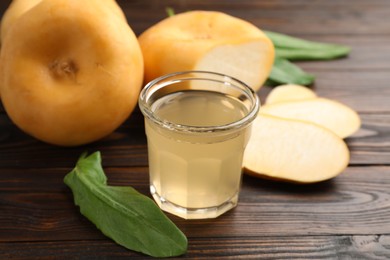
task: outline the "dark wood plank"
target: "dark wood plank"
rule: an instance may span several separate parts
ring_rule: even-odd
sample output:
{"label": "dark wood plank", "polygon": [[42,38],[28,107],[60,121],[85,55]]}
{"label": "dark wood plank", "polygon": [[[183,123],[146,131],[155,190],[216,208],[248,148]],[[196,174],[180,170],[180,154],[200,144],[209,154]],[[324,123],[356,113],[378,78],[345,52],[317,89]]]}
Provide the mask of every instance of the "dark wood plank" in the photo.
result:
{"label": "dark wood plank", "polygon": [[[262,1],[242,0],[195,0],[118,0],[126,15],[129,23],[137,35],[156,22],[166,17],[165,7],[170,6],[178,12],[199,9],[222,11],[245,19],[262,28],[312,40],[350,45],[352,49],[350,56],[344,59],[324,62],[296,62],[302,68],[316,76],[316,81],[312,88],[321,96],[334,99],[349,105],[360,113],[363,122],[362,129],[346,141],[351,151],[351,164],[341,175],[330,181],[306,186],[281,183],[244,176],[239,207],[215,220],[187,221],[168,215],[189,238],[189,251],[183,258],[194,259],[390,259],[390,101],[389,71],[390,67],[390,28],[386,22],[390,16],[389,0],[354,0],[352,5],[349,1],[325,0],[310,2],[303,0],[266,0]],[[145,259],[143,255],[124,249],[105,237],[96,227],[79,213],[70,190],[63,182],[63,178],[73,167],[79,155],[84,151],[102,150],[104,164],[111,185],[130,185],[149,197],[146,140],[143,127],[143,118],[138,109],[115,133],[100,141],[80,147],[64,148],[44,144],[24,134],[13,125],[0,105],[0,259],[61,259],[82,258],[99,259],[124,258]],[[265,87],[258,92],[263,101],[272,88]],[[11,0],[0,1],[0,15]]]}
{"label": "dark wood plank", "polygon": [[[105,166],[147,166],[147,155],[146,138],[144,132],[142,115],[137,110],[128,121],[110,136],[100,141],[85,146],[69,148],[63,148],[45,144],[30,137],[23,133],[14,126],[5,115],[0,115],[0,168],[24,168],[61,167],[72,168],[82,152],[87,151],[92,152],[97,151],[101,151],[104,159]],[[390,138],[390,114],[381,114],[361,113],[362,123],[361,129],[354,135],[346,139],[351,152],[350,165],[375,164],[381,165],[390,163],[390,150],[389,146]],[[337,98],[331,95],[333,93],[328,91],[330,98]],[[384,100],[388,97],[382,96]],[[355,99],[345,99],[350,101]],[[338,98],[342,99],[340,95]]]}
{"label": "dark wood plank", "polygon": [[[390,235],[368,235],[366,236],[344,235],[342,236],[322,236],[288,237],[279,236],[273,237],[266,237],[258,236],[254,237],[233,239],[229,238],[223,238],[213,239],[212,243],[207,239],[198,238],[192,239],[189,248],[188,253],[180,258],[188,259],[295,259],[390,259],[390,252],[388,249],[390,245]],[[83,240],[81,241],[39,242],[0,243],[0,258],[5,259],[109,259],[146,259],[144,255],[128,250],[109,241]],[[48,253],[49,252],[55,252],[55,257]]]}
{"label": "dark wood plank", "polygon": [[298,64],[305,69],[311,69],[313,73],[319,73],[324,70],[329,71],[355,71],[359,72],[370,71],[379,71],[388,70],[390,65],[390,46],[387,44],[390,40],[390,35],[380,35],[373,37],[369,37],[357,34],[346,37],[342,35],[307,35],[303,36],[304,39],[309,40],[330,43],[346,45],[350,47],[351,51],[348,57],[330,61],[313,61],[304,63],[300,61]]}
{"label": "dark wood plank", "polygon": [[[360,0],[356,1],[352,4],[348,2],[335,0],[327,1],[318,1],[309,4],[304,0],[297,0],[293,1],[285,0],[271,0],[261,1],[243,0],[239,1],[233,0],[216,0],[212,1],[202,0],[197,1],[177,0],[162,1],[156,0],[117,0],[118,4],[122,7],[127,17],[129,23],[137,34],[140,33],[153,24],[166,17],[165,7],[173,7],[177,13],[190,10],[202,9],[203,10],[217,10],[225,12],[235,16],[244,18],[262,28],[298,35],[323,35],[336,34],[340,35],[365,34],[371,35],[384,34],[388,34],[390,30],[386,22],[390,14],[390,10],[388,6],[387,0],[376,0],[372,1]],[[0,15],[7,8],[11,0],[5,0],[0,3]]]}
{"label": "dark wood plank", "polygon": [[372,165],[376,164],[389,165],[390,161],[390,113],[386,114],[365,114],[361,115],[363,124],[360,130],[356,134],[351,137],[346,139],[348,145],[351,153],[350,165],[357,165],[361,164]]}
{"label": "dark wood plank", "polygon": [[[376,234],[390,234],[390,167],[352,167],[333,180],[313,185],[297,185],[281,183],[244,176],[239,205],[236,209],[216,219],[187,221],[171,215],[168,215],[190,239],[206,237],[225,238],[240,238],[262,236],[293,236],[343,234],[365,235]],[[0,183],[0,242],[50,241],[106,239],[91,223],[80,214],[78,208],[74,206],[71,192],[62,182],[63,176],[67,173],[66,169],[44,170],[2,170],[2,177]],[[130,185],[149,197],[147,168],[105,168],[111,185]]]}
{"label": "dark wood plank", "polygon": [[166,17],[165,8],[169,6],[174,8],[177,13],[190,10],[202,9],[203,10],[219,10],[235,16],[244,18],[262,28],[297,35],[306,35],[310,34],[314,35],[333,34],[343,35],[360,34],[368,34],[373,35],[389,33],[389,27],[383,21],[387,20],[390,14],[390,10],[386,0],[364,1],[354,2],[354,4],[344,1],[330,0],[332,1],[317,1],[313,4],[303,0],[297,1],[279,0],[255,1],[249,0],[237,1],[233,0],[201,1],[161,1],[157,0],[139,1],[131,1],[121,0],[117,2],[122,6],[127,16],[128,21],[138,35],[152,24],[157,22]]}
{"label": "dark wood plank", "polygon": [[[21,194],[22,193],[66,193],[70,192],[63,182],[64,176],[74,168],[61,168],[57,167],[55,168],[49,168],[13,169],[0,169],[0,192],[13,193]],[[148,167],[128,167],[118,168],[105,166],[105,161],[103,156],[103,166],[108,177],[109,184],[123,186],[129,185],[143,193],[148,193]]]}
{"label": "dark wood plank", "polygon": [[86,145],[75,147],[59,147],[41,142],[29,136],[18,129],[5,114],[0,114],[0,163],[1,167],[8,168],[12,167],[19,168],[50,167],[73,167],[79,156],[85,151],[92,152],[97,151],[101,151],[104,156],[112,159],[107,159],[108,165],[115,166],[143,166],[147,165],[147,155],[146,139],[144,131],[143,117],[140,111],[136,109],[129,119],[113,133],[99,141]]}
{"label": "dark wood plank", "polygon": [[390,87],[388,83],[389,78],[388,73],[383,70],[339,71],[337,72],[322,71],[316,73],[314,70],[308,69],[308,71],[316,75],[315,90],[319,96],[330,98],[343,103],[351,107],[360,113],[388,113],[390,110],[390,102],[388,101],[390,96]]}

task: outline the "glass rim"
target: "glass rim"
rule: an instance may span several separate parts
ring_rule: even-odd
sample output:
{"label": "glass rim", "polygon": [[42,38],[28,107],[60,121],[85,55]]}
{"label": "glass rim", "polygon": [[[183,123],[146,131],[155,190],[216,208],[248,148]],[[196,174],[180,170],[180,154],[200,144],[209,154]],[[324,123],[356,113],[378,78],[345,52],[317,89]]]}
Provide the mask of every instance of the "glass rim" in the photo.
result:
{"label": "glass rim", "polygon": [[[243,128],[251,123],[257,116],[260,106],[260,100],[255,91],[244,82],[226,74],[210,71],[192,70],[185,71],[170,73],[159,77],[147,83],[140,93],[138,101],[141,112],[148,118],[160,126],[167,129],[185,133],[185,132],[194,133],[201,133],[220,132]],[[247,95],[248,99],[252,100],[252,105],[244,117],[227,124],[207,126],[199,126],[180,124],[174,123],[156,116],[151,109],[151,107],[148,103],[148,97],[154,93],[148,94],[152,87],[159,83],[162,83],[166,80],[173,79],[162,84],[162,88],[174,82],[183,81],[183,79],[175,79],[175,77],[187,75],[194,74],[205,75],[201,78],[193,77],[184,78],[187,80],[201,80],[199,79],[216,81],[226,85],[234,87],[234,83],[240,85],[240,90]],[[207,75],[212,75],[220,77],[222,79],[207,78]]]}

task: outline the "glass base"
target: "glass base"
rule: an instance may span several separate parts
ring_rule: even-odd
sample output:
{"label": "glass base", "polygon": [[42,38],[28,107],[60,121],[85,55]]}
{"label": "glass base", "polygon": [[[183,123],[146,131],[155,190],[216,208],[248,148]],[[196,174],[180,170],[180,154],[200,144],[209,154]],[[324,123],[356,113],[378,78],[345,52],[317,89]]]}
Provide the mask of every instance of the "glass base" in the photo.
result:
{"label": "glass base", "polygon": [[238,200],[238,192],[232,197],[228,200],[220,205],[212,207],[202,208],[186,208],[166,200],[165,198],[160,196],[153,185],[151,185],[150,188],[151,193],[154,199],[158,205],[162,210],[170,213],[179,217],[186,219],[200,219],[215,218],[221,215],[231,209],[237,206]]}

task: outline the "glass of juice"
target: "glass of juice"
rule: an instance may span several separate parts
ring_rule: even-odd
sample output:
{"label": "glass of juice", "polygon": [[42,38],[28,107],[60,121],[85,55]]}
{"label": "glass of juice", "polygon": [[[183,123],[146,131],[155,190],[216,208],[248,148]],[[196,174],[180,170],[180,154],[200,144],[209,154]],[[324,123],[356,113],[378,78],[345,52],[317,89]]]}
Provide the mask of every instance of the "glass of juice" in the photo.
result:
{"label": "glass of juice", "polygon": [[148,145],[149,172],[150,178],[150,190],[153,197],[162,210],[186,219],[193,219],[214,218],[233,208],[237,205],[241,182],[243,153],[250,136],[251,123],[257,115],[260,106],[258,97],[252,89],[242,82],[234,78],[221,74],[202,71],[188,71],[169,74],[156,79],[147,84],[141,92],[139,99],[139,106],[145,117],[145,129]]}

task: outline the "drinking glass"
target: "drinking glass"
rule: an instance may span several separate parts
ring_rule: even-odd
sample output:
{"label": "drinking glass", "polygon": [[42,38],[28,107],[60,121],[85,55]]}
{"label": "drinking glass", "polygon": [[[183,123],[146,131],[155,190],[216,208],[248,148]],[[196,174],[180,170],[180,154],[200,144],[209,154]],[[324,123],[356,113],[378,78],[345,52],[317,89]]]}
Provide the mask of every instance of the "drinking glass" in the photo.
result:
{"label": "drinking glass", "polygon": [[255,118],[259,110],[259,100],[255,92],[244,83],[234,78],[218,73],[203,71],[188,71],[170,74],[160,77],[147,84],[141,92],[139,99],[139,106],[145,118],[145,131],[147,136],[150,183],[150,190],[153,197],[162,210],[186,219],[214,218],[233,208],[237,205],[242,175],[242,162],[244,150],[250,136],[251,123]]}

